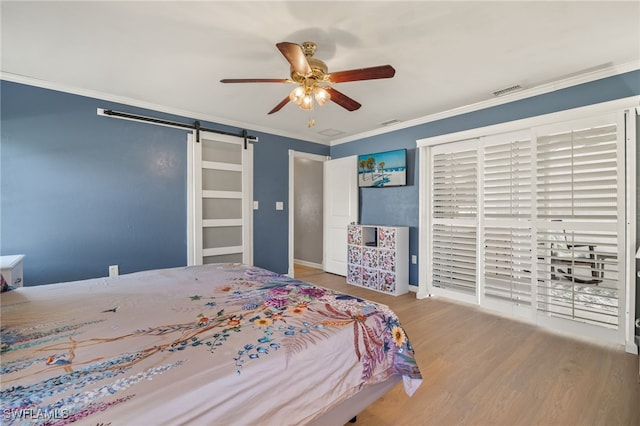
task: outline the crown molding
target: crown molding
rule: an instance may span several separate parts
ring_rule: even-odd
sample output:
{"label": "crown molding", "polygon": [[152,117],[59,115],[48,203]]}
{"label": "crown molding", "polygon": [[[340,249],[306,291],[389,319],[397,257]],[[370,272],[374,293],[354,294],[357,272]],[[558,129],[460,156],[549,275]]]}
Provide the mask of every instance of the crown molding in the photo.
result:
{"label": "crown molding", "polygon": [[451,142],[480,138],[489,135],[510,133],[545,125],[552,123],[575,120],[589,116],[605,114],[620,110],[631,109],[635,110],[640,102],[640,95],[634,95],[629,97],[612,100],[599,103],[586,105],[565,110],[548,113],[496,124],[428,137],[423,139],[419,139],[415,142],[417,147],[433,146]]}
{"label": "crown molding", "polygon": [[199,120],[211,122],[217,124],[249,129],[253,131],[260,132],[326,145],[330,145],[328,141],[303,139],[299,135],[282,131],[277,129],[263,127],[250,123],[231,120],[167,106],[147,102],[130,98],[97,91],[70,86],[34,78],[6,72],[0,72],[0,80],[4,80],[8,81],[62,92],[87,97],[94,98],[106,101],[119,103],[131,106],[189,118]]}
{"label": "crown molding", "polygon": [[401,122],[384,128],[380,128],[333,140],[327,142],[316,138],[302,138],[297,134],[286,132],[276,129],[258,126],[251,123],[236,121],[138,100],[106,93],[64,85],[34,78],[6,72],[0,72],[0,79],[13,82],[114,102],[151,110],[210,122],[218,124],[250,129],[256,131],[330,146],[334,146],[432,122],[443,119],[500,105],[586,83],[640,69],[640,61],[634,61],[625,64],[615,65],[522,90],[492,99],[471,104],[410,120]]}
{"label": "crown molding", "polygon": [[640,60],[627,63],[608,67],[589,72],[515,92],[492,99],[471,104],[411,120],[405,121],[386,127],[373,130],[342,138],[336,139],[331,141],[330,146],[333,146],[395,131],[420,125],[431,122],[512,102],[548,93],[569,87],[633,71],[640,69]]}

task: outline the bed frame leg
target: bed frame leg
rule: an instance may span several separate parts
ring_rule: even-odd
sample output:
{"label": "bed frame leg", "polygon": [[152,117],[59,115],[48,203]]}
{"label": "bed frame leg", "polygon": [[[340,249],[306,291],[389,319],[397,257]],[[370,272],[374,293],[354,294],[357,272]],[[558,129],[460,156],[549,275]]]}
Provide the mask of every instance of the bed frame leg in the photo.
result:
{"label": "bed frame leg", "polygon": [[349,423],[356,423],[357,421],[357,416],[354,416],[350,421],[349,419]]}

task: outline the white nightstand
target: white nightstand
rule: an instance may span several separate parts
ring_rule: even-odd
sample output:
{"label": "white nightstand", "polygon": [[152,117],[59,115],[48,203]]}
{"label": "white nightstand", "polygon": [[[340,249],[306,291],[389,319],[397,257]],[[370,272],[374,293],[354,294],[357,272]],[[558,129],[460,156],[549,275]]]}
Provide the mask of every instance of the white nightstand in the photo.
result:
{"label": "white nightstand", "polygon": [[16,287],[23,287],[23,260],[25,255],[21,254],[19,255],[0,256],[0,272],[9,286]]}

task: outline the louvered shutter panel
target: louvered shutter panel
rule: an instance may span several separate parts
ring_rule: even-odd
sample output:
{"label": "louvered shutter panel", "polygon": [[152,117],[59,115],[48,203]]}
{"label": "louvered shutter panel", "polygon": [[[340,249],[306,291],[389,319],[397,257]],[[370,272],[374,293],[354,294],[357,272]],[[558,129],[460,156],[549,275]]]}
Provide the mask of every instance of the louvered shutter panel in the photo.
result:
{"label": "louvered shutter panel", "polygon": [[440,153],[436,148],[433,158],[432,178],[433,184],[432,247],[432,282],[435,287],[469,295],[476,295],[476,248],[477,230],[476,221],[478,208],[477,203],[477,147],[468,148],[468,142],[459,144],[449,144],[445,147],[446,151]]}
{"label": "louvered shutter panel", "polygon": [[529,306],[531,302],[531,274],[532,268],[531,229],[499,226],[493,227],[485,226],[484,231],[485,252],[484,267],[484,294],[486,298],[491,298]]}
{"label": "louvered shutter panel", "polygon": [[429,186],[428,223],[430,292],[481,305],[520,316],[528,316],[538,324],[604,341],[625,341],[624,332],[628,332],[625,272],[626,228],[625,113],[619,112],[529,128],[516,132],[487,135],[477,139],[432,145],[428,145],[427,182]]}
{"label": "louvered shutter panel", "polygon": [[619,147],[621,143],[615,116],[611,116],[580,125],[575,125],[568,130],[541,132],[537,138],[536,195],[538,226],[537,230],[538,266],[537,306],[539,312],[552,316],[614,329],[618,328],[621,317],[621,293],[623,278],[618,259],[619,252],[624,246],[618,219],[621,214],[621,206],[618,199],[618,186],[625,183],[619,168]]}
{"label": "louvered shutter panel", "polygon": [[486,144],[484,148],[484,180],[483,184],[484,198],[484,217],[492,219],[530,219],[532,203],[531,178],[532,159],[531,154],[531,142],[528,138],[495,145]]}
{"label": "louvered shutter panel", "polygon": [[484,298],[527,306],[531,306],[532,244],[531,219],[532,198],[531,183],[532,173],[531,142],[529,137],[521,138],[507,136],[498,138],[486,138],[483,149],[484,160],[483,175],[484,219],[483,237],[484,247]]}
{"label": "louvered shutter panel", "polygon": [[537,138],[537,215],[538,219],[565,220],[577,219],[593,221],[606,221],[615,222],[617,218],[617,132],[616,123],[606,125],[541,136]]}

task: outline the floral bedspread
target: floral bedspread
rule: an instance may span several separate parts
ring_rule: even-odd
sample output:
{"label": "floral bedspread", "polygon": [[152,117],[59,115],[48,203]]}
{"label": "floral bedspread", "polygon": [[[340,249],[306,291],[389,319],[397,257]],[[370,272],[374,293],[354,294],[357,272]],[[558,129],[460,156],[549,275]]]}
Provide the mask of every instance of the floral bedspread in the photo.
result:
{"label": "floral bedspread", "polygon": [[310,422],[328,409],[350,397],[370,383],[381,382],[393,375],[403,375],[405,389],[410,396],[422,380],[408,339],[397,318],[388,307],[299,281],[258,268],[235,263],[158,270],[98,279],[17,289],[1,295],[1,384],[2,424],[128,424],[298,424]]}

